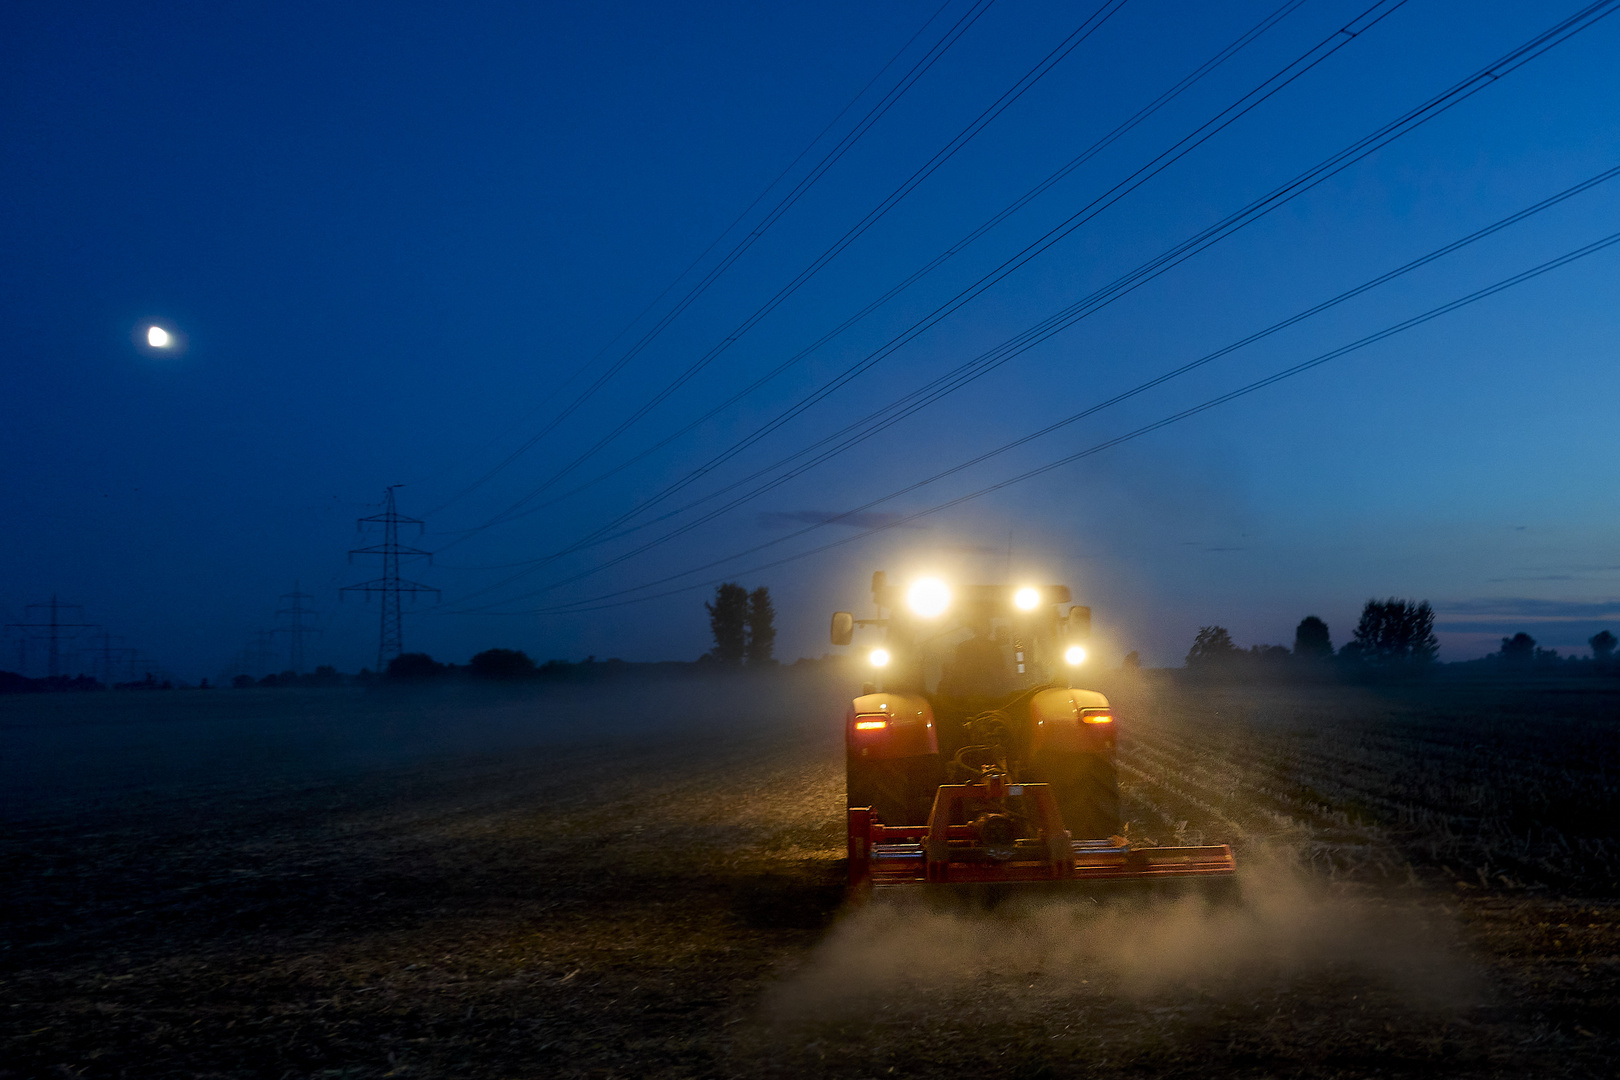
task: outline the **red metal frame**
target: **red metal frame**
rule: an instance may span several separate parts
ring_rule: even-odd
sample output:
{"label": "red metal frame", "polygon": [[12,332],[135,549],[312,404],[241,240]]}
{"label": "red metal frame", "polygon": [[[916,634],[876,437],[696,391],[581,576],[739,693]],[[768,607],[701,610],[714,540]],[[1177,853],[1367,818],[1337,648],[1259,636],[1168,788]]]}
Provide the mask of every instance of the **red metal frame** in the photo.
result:
{"label": "red metal frame", "polygon": [[[1074,841],[1063,825],[1057,804],[1047,784],[1009,784],[994,775],[977,784],[940,785],[926,826],[887,826],[868,808],[848,809],[849,880],[852,886],[887,886],[932,883],[1008,883],[1052,881],[1118,881],[1230,877],[1236,870],[1230,845],[1134,848],[1105,841]],[[971,826],[949,824],[955,807],[964,800],[991,800],[1018,796],[1035,801],[1036,838],[1045,850],[1025,848],[1024,855],[1040,852],[1039,857],[988,858]]]}

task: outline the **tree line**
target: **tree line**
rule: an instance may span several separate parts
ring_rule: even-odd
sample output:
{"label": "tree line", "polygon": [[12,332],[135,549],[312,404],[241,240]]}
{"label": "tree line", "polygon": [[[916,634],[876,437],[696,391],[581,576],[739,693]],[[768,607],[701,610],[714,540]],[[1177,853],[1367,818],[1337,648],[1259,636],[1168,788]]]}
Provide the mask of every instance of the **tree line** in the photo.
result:
{"label": "tree line", "polygon": [[[1245,650],[1234,643],[1227,629],[1217,625],[1201,626],[1184,661],[1187,671],[1203,676],[1262,675],[1382,677],[1420,675],[1432,669],[1438,661],[1439,645],[1433,630],[1435,615],[1430,603],[1393,597],[1366,601],[1351,640],[1335,651],[1328,625],[1317,615],[1308,615],[1297,625],[1292,650],[1282,645],[1255,645]],[[1574,674],[1620,673],[1615,656],[1620,640],[1605,629],[1589,639],[1592,658],[1560,657],[1556,650],[1540,649],[1532,636],[1522,632],[1503,638],[1500,651],[1478,660],[1448,666],[1506,673],[1559,672]]]}
{"label": "tree line", "polygon": [[[342,685],[346,683],[368,684],[379,680],[394,683],[420,683],[450,679],[497,682],[600,677],[646,667],[685,667],[677,662],[634,666],[614,657],[600,663],[593,655],[578,663],[554,659],[538,664],[522,650],[492,647],[473,656],[466,665],[440,663],[424,652],[403,653],[390,661],[380,676],[364,670],[356,676],[344,676],[325,666],[312,675],[296,676],[292,672],[255,679],[242,674],[232,682],[238,688]],[[750,591],[734,582],[718,586],[713,601],[705,603],[714,647],[699,657],[698,664],[734,667],[774,666],[775,612],[768,588],[760,587]]]}

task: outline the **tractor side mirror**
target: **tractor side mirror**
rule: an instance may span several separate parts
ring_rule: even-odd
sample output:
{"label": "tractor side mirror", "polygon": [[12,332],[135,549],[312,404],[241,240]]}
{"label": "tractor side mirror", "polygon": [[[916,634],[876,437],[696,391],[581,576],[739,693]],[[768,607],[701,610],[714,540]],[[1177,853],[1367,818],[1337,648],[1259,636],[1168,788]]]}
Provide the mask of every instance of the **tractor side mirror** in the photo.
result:
{"label": "tractor side mirror", "polygon": [[1077,605],[1070,608],[1068,618],[1067,637],[1072,640],[1088,638],[1091,632],[1091,608]]}
{"label": "tractor side mirror", "polygon": [[830,637],[832,645],[843,646],[851,643],[855,626],[854,616],[848,612],[836,612],[832,615]]}

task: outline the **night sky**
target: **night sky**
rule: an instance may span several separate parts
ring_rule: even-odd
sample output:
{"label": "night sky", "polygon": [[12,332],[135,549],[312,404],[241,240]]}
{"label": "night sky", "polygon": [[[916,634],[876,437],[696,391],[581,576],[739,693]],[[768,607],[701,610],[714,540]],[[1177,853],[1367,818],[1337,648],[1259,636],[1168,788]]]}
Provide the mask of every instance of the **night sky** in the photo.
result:
{"label": "night sky", "polygon": [[[1442,660],[1476,658],[1518,629],[1567,654],[1620,618],[1617,245],[1255,392],[939,513],[911,516],[1146,426],[1620,232],[1620,178],[1603,183],[1211,363],[933,484],[866,505],[1224,347],[1620,165],[1620,17],[1602,19],[1241,229],[921,410],[894,418],[879,411],[1151,261],[1575,14],[1584,5],[1432,0],[1271,2],[710,4],[91,4],[14,0],[0,17],[0,501],[0,614],[9,623],[55,593],[186,680],[218,675],[300,584],[320,613],[308,661],[353,670],[376,663],[376,602],[337,589],[378,575],[354,519],[378,512],[386,486],[427,529],[404,538],[435,557],[407,564],[405,576],[443,591],[406,607],[405,646],[455,663],[496,644],[546,658],[692,659],[709,645],[702,603],[719,579],[772,589],[784,658],[825,653],[828,613],[869,610],[869,573],[940,572],[963,580],[1067,582],[1096,612],[1101,662],[1179,663],[1200,624],[1221,623],[1240,644],[1290,641],[1301,616],[1319,614],[1342,645],[1369,596],[1428,598],[1438,610]],[[956,244],[1278,11],[1285,13],[1218,66],[923,277],[735,403],[716,409]],[[1101,10],[1100,23],[863,233],[721,351],[722,343]],[[898,348],[887,344],[1120,183],[1090,220]],[[1150,177],[1131,176],[1311,49],[1320,62]],[[777,463],[875,413],[867,439],[685,531],[638,551],[783,473]],[[780,216],[773,211],[943,39],[951,43]],[[558,555],[679,482],[686,485],[592,545]],[[873,355],[882,359],[780,424],[775,422]],[[176,335],[170,350],[144,345],[151,324]],[[693,292],[754,231],[745,252]]]}

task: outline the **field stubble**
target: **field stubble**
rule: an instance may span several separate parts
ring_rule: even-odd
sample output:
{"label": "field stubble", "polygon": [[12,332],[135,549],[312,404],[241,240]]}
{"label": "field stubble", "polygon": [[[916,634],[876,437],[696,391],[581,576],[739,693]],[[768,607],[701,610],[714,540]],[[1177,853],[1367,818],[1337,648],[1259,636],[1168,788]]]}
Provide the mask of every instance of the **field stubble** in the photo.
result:
{"label": "field stubble", "polygon": [[[0,1076],[170,1077],[829,1076],[1301,1075],[1612,1076],[1620,947],[1613,893],[1617,693],[1605,687],[1211,688],[1148,679],[1109,687],[1123,716],[1122,771],[1132,835],[1142,842],[1233,842],[1244,865],[1244,903],[1215,909],[1194,898],[1137,905],[1034,896],[984,910],[897,900],[850,907],[843,899],[838,680],[786,672],[772,679],[430,700],[340,696],[299,705],[323,729],[346,725],[345,748],[399,738],[401,712],[416,712],[414,759],[282,756],[170,775],[143,758],[142,773],[162,780],[105,794],[117,763],[100,763],[95,791],[15,809],[0,848]],[[217,702],[273,719],[275,699],[253,694]],[[38,715],[7,705],[0,732],[27,731]]]}

